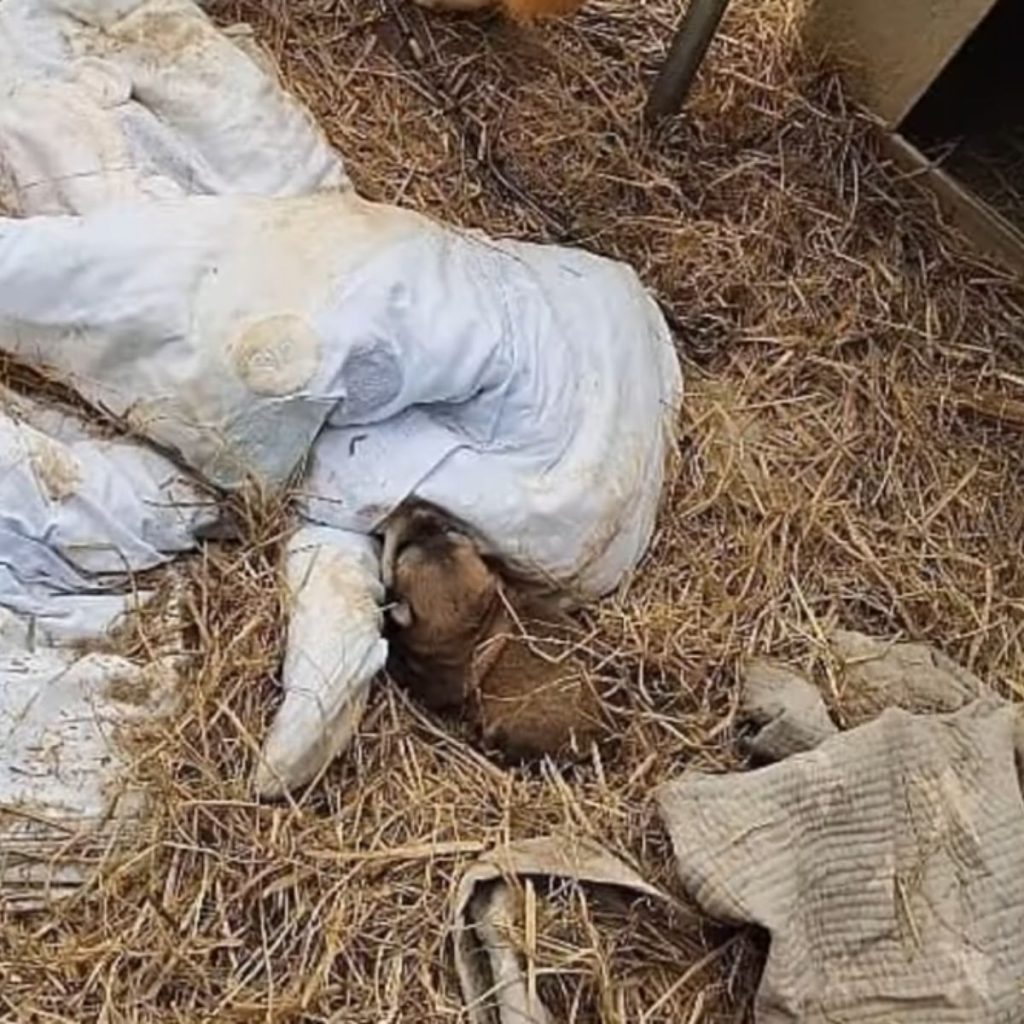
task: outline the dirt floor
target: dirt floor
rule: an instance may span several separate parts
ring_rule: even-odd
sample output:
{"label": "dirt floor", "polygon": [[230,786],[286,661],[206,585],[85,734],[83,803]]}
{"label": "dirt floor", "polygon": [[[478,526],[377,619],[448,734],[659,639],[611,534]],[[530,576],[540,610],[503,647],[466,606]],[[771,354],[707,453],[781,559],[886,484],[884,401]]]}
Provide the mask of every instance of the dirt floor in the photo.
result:
{"label": "dirt floor", "polygon": [[[743,765],[735,722],[735,663],[747,651],[790,657],[816,674],[841,721],[842,687],[823,641],[832,625],[930,641],[1009,694],[1024,686],[1024,504],[1021,500],[1024,381],[1024,292],[938,224],[932,203],[875,154],[867,121],[849,108],[834,80],[800,56],[798,0],[735,0],[686,116],[656,138],[638,129],[645,90],[680,12],[677,0],[596,0],[573,21],[529,31],[486,19],[425,16],[405,0],[238,0],[213,6],[223,23],[247,19],[325,126],[363,192],[494,233],[580,244],[633,262],[670,312],[687,376],[679,479],[669,491],[651,555],[628,588],[592,611],[594,659],[620,679],[615,745],[582,769],[504,772],[382,680],[356,744],[314,789],[281,808],[254,805],[248,783],[260,737],[273,705],[284,610],[275,566],[284,520],[278,507],[250,504],[247,545],[212,549],[189,565],[195,665],[188,712],[173,732],[142,745],[138,771],[154,786],[154,818],[124,856],[101,851],[96,885],[44,917],[0,922],[0,1013],[16,1021],[435,1022],[463,1020],[446,937],[450,894],[460,873],[485,846],[550,831],[595,837],[674,889],[668,843],[653,817],[651,787],[685,768],[717,770]],[[562,891],[540,915],[535,966],[561,1022],[737,1022],[747,1020],[764,941],[691,915],[668,922],[650,907]],[[146,624],[123,645],[145,654]]]}

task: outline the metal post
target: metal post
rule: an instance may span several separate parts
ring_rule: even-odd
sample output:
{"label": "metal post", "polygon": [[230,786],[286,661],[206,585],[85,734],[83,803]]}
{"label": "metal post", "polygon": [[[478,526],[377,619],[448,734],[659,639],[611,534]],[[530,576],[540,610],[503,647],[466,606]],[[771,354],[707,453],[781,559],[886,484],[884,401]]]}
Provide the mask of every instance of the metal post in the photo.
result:
{"label": "metal post", "polygon": [[677,32],[665,61],[652,87],[645,110],[645,121],[652,123],[679,112],[688,95],[694,78],[703,60],[730,0],[691,0],[682,24]]}

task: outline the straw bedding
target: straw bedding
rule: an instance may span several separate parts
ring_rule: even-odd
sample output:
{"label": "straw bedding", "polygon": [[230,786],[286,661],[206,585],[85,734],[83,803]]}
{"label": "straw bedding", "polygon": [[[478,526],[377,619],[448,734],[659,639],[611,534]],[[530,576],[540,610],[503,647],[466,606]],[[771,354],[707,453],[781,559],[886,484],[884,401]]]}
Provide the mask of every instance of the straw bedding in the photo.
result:
{"label": "straw bedding", "polygon": [[[678,17],[676,0],[596,0],[575,20],[528,31],[481,19],[430,18],[402,0],[239,0],[214,7],[223,23],[245,18],[279,60],[286,80],[320,117],[363,192],[495,233],[578,243],[632,261],[657,292],[676,327],[688,377],[678,480],[668,492],[651,555],[628,588],[591,612],[593,659],[620,680],[614,744],[573,771],[505,772],[488,763],[450,726],[428,717],[382,680],[356,745],[326,777],[288,806],[257,807],[246,785],[273,704],[284,611],[275,557],[287,523],[281,507],[253,496],[240,503],[247,542],[210,549],[187,564],[188,643],[195,654],[185,713],[170,731],[138,742],[138,772],[153,786],[153,816],[123,853],[103,853],[96,883],[72,901],[36,918],[0,921],[0,1014],[10,1020],[442,1022],[461,1015],[444,934],[453,879],[484,846],[548,831],[593,835],[671,888],[669,853],[649,800],[650,787],[686,765],[717,770],[742,764],[735,722],[735,663],[746,651],[789,656],[815,672],[841,720],[842,685],[823,642],[832,625],[932,641],[1010,695],[1024,682],[1024,525],[1021,500],[1022,293],[938,223],[930,202],[875,154],[867,121],[848,107],[837,84],[798,54],[798,0],[735,0],[686,117],[655,138],[637,128],[645,87]],[[647,909],[566,890],[538,911],[535,965],[551,1004],[565,1021],[744,1021],[756,981],[762,941],[691,916],[668,923]],[[154,641],[155,619],[145,618],[117,642],[141,657]]]}

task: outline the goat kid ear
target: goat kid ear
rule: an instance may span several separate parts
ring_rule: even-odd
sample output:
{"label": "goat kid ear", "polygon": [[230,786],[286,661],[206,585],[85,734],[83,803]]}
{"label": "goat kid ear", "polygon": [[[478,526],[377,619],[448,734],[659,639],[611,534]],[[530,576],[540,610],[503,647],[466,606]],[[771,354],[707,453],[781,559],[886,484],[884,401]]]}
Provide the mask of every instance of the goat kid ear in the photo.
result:
{"label": "goat kid ear", "polygon": [[381,568],[381,577],[385,590],[390,590],[393,585],[395,563],[401,538],[399,527],[392,522],[386,529],[383,539],[380,562]]}
{"label": "goat kid ear", "polygon": [[401,628],[407,628],[411,627],[413,620],[412,610],[407,602],[401,601],[393,605],[390,609],[389,613],[392,620],[395,624]]}
{"label": "goat kid ear", "polygon": [[380,559],[381,567],[381,578],[386,590],[390,590],[393,586],[396,564],[399,556],[414,533],[415,513],[411,513],[407,510],[400,510],[391,514],[384,524]]}

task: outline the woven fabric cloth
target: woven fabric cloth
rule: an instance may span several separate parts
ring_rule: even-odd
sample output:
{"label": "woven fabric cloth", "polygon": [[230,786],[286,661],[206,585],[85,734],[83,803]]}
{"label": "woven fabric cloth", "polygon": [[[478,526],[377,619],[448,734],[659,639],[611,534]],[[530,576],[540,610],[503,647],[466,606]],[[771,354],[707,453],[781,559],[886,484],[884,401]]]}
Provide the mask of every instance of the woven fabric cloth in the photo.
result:
{"label": "woven fabric cloth", "polygon": [[1024,812],[1015,759],[1016,710],[994,698],[983,698],[952,714],[918,716],[897,708],[884,711],[876,720],[827,740],[814,750],[749,773],[718,776],[686,774],[658,790],[658,804],[671,836],[683,885],[708,913],[724,920],[757,923],[771,934],[770,952],[756,1001],[757,1024],[893,1024],[1014,1024],[1024,1019]]}

